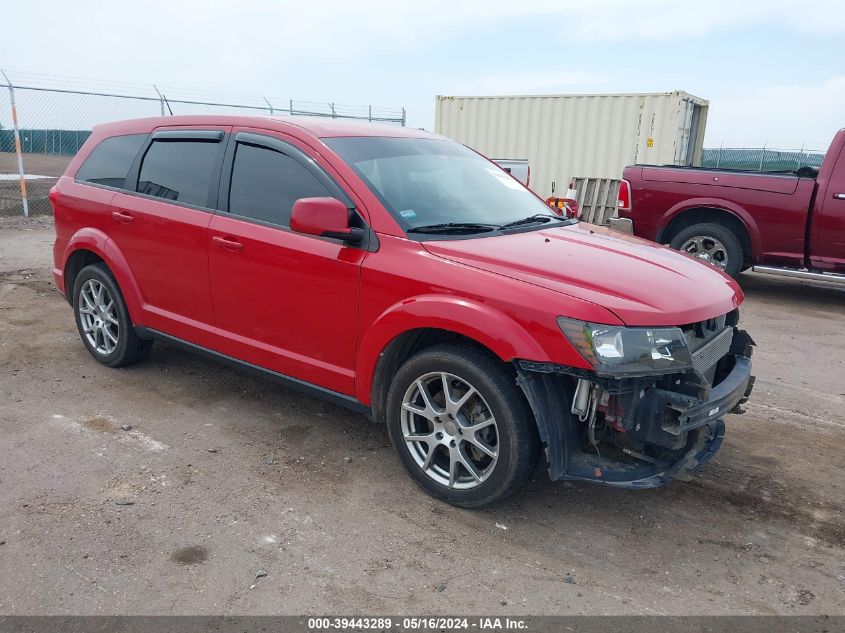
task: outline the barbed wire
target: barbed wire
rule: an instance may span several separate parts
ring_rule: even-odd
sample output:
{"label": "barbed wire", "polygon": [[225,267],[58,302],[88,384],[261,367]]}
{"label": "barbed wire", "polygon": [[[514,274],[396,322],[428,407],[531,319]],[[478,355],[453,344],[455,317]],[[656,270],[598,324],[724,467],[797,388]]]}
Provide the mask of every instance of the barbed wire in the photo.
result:
{"label": "barbed wire", "polygon": [[[94,125],[119,120],[166,115],[219,114],[297,115],[349,119],[405,125],[405,109],[397,108],[285,99],[129,82],[6,70],[0,76],[0,215],[52,213],[48,197],[50,188],[88,137]],[[12,95],[15,99],[18,135],[15,131]]]}

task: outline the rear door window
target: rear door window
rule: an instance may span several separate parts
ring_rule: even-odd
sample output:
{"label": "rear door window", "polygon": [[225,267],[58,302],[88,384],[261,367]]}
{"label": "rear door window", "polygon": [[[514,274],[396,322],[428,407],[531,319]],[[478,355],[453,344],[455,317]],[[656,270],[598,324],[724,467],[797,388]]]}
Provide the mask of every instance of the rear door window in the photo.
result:
{"label": "rear door window", "polygon": [[219,142],[213,142],[197,140],[173,140],[159,141],[153,140],[142,161],[136,190],[140,193],[195,206],[209,207],[210,191],[220,146]]}
{"label": "rear door window", "polygon": [[125,187],[125,180],[136,157],[147,137],[146,133],[108,137],[97,145],[85,160],[74,177],[78,181],[110,187],[121,188]]}
{"label": "rear door window", "polygon": [[292,207],[297,199],[312,197],[326,197],[332,195],[318,179],[297,161],[284,153],[269,148],[238,142],[234,158],[229,197],[229,212],[244,217],[283,226],[289,226]]}

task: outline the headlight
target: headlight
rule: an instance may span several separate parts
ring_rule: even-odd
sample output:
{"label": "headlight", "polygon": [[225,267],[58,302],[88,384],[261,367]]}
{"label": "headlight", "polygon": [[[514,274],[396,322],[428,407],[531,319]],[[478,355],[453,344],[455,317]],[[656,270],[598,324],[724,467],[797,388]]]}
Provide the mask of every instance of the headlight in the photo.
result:
{"label": "headlight", "polygon": [[649,375],[682,371],[692,367],[692,359],[683,333],[678,327],[656,328],[624,327],[596,324],[559,317],[556,321],[567,338],[593,367],[598,374]]}

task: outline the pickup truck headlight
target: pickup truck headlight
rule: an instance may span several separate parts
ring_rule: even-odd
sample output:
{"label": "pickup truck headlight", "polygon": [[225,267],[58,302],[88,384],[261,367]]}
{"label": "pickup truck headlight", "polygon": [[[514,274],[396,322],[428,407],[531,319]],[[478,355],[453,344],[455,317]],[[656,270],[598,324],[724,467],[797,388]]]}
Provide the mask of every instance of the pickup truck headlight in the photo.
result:
{"label": "pickup truck headlight", "polygon": [[560,317],[556,321],[567,338],[593,367],[597,373],[632,376],[671,373],[684,370],[692,367],[692,359],[683,333],[678,327],[626,327],[597,324]]}

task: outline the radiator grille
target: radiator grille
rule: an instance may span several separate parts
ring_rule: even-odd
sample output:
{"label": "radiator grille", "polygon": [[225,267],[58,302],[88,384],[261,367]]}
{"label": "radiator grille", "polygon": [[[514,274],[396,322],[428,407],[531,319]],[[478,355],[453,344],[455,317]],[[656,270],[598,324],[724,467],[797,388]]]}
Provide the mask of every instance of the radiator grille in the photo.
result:
{"label": "radiator grille", "polygon": [[682,328],[689,347],[691,352],[695,352],[721,333],[726,328],[727,315],[723,315],[712,319],[692,324]]}
{"label": "radiator grille", "polygon": [[722,331],[698,349],[692,355],[694,369],[700,373],[706,375],[716,364],[719,360],[727,354],[730,348],[733,336],[733,329],[729,327],[721,329]]}

